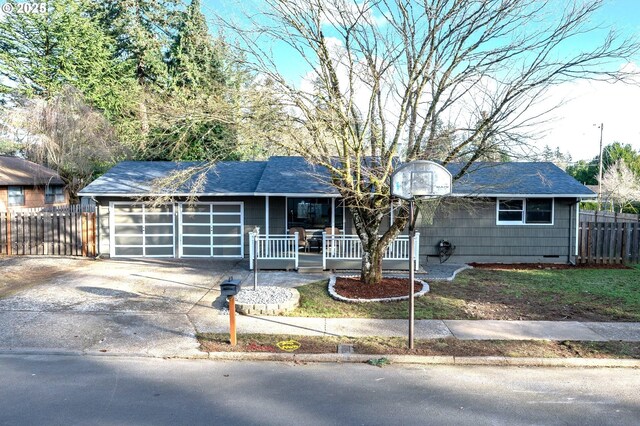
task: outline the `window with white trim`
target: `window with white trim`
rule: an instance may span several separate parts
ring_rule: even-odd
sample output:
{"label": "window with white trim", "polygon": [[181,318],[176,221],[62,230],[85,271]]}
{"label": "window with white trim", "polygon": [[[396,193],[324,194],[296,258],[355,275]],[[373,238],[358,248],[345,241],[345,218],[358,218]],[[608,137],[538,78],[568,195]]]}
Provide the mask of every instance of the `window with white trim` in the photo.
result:
{"label": "window with white trim", "polygon": [[8,202],[9,206],[22,206],[25,204],[24,189],[22,186],[8,186]]}
{"label": "window with white trim", "polygon": [[553,224],[554,203],[552,198],[523,198],[519,199],[497,199],[497,224],[502,225],[516,225],[520,224],[535,225],[549,225]]}

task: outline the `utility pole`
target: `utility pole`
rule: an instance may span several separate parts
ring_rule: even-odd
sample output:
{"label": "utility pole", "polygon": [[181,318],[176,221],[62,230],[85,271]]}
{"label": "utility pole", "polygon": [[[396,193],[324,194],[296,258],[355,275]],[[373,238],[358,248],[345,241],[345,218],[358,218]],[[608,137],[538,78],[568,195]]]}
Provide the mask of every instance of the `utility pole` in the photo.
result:
{"label": "utility pole", "polygon": [[598,190],[597,207],[598,212],[601,210],[602,194],[602,185],[603,159],[603,122],[598,127],[600,130],[599,154],[599,162],[598,185]]}

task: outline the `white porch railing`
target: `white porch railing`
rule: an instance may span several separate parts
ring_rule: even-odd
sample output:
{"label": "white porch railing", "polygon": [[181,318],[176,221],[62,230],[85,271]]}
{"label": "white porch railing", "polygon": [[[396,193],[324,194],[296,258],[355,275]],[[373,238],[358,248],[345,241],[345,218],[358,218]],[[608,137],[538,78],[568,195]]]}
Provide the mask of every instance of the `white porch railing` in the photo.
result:
{"label": "white porch railing", "polygon": [[[293,234],[269,235],[263,235],[253,232],[249,232],[250,250],[250,269],[253,270],[254,266],[254,259],[263,260],[261,259],[276,260],[294,260],[295,266],[297,270],[299,261],[298,254],[299,247],[298,244],[298,233]],[[257,249],[257,258],[256,256]]]}
{"label": "white porch railing", "polygon": [[[358,260],[362,258],[362,243],[357,235],[328,235],[323,231],[323,243],[322,247],[323,259],[323,269],[327,269],[326,264],[327,259],[338,260]],[[409,260],[409,236],[405,235],[399,235],[387,248],[384,255],[384,260]],[[414,239],[414,251],[415,270],[419,269],[419,240],[420,234],[416,233]]]}

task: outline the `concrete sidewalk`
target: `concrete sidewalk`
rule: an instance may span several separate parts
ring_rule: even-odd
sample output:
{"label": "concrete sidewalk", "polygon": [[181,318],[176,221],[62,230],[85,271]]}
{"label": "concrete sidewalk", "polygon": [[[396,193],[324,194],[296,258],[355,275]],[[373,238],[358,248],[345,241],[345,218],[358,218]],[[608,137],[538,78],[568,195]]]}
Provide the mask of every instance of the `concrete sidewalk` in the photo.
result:
{"label": "concrete sidewalk", "polygon": [[[415,325],[415,339],[432,339],[452,337],[462,340],[574,340],[599,341],[640,341],[640,323],[585,322],[567,321],[508,321],[486,320],[416,320]],[[399,337],[408,335],[408,320],[391,319],[316,318],[270,316],[252,316],[236,315],[238,333],[277,334],[290,335],[318,335],[360,337],[370,336]],[[226,333],[229,329],[229,318],[225,314],[202,319],[193,323],[200,332]]]}

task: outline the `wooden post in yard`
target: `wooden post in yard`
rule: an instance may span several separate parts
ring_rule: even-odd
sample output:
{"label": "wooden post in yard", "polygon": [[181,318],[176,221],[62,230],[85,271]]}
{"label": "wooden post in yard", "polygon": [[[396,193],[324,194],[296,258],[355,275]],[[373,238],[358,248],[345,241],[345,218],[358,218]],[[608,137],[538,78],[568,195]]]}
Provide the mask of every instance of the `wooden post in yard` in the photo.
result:
{"label": "wooden post in yard", "polygon": [[229,307],[230,329],[230,342],[231,346],[236,346],[237,342],[236,329],[235,306],[235,297],[233,296],[229,296]]}
{"label": "wooden post in yard", "polygon": [[81,241],[82,252],[82,256],[87,258],[88,230],[86,213],[80,212],[81,218],[81,236],[82,242]]}
{"label": "wooden post in yard", "polygon": [[12,253],[12,249],[11,244],[12,246],[11,239],[11,215],[9,211],[6,212],[7,222],[7,255],[11,255]]}

